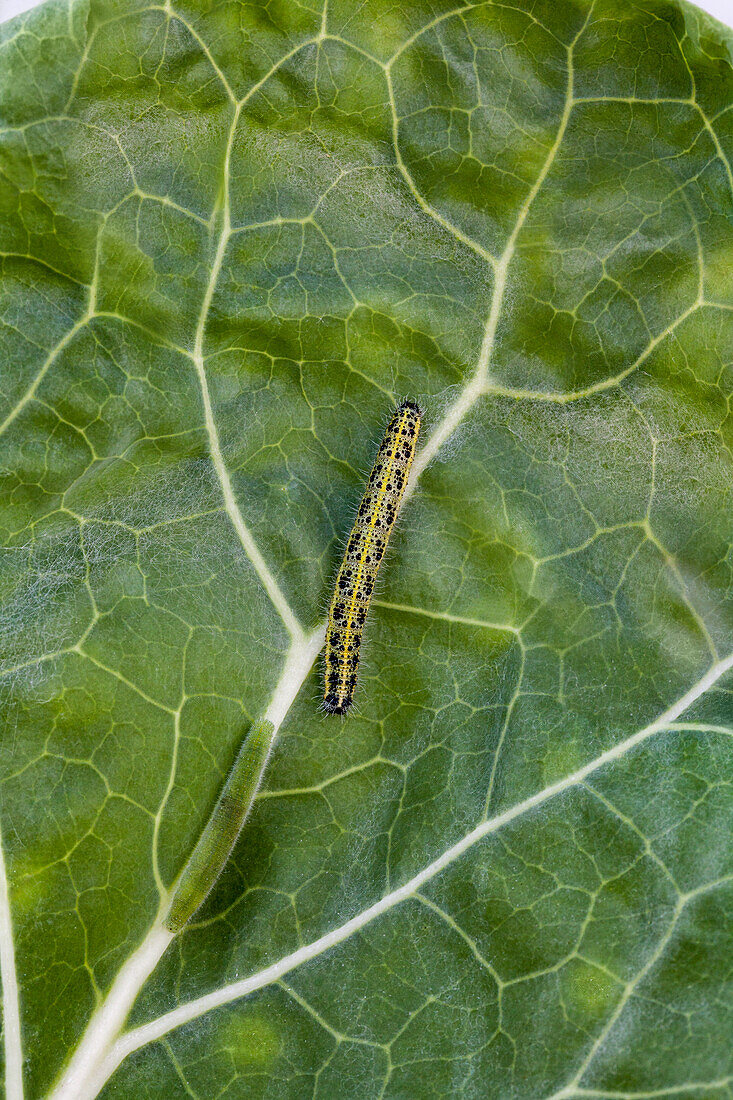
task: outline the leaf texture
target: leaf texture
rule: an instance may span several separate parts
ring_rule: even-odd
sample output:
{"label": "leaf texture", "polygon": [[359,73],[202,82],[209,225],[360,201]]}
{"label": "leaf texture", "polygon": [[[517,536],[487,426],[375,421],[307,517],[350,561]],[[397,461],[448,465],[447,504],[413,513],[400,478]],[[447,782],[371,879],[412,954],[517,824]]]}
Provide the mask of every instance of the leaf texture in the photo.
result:
{"label": "leaf texture", "polygon": [[[689,5],[661,0],[471,2],[367,0],[52,1],[0,28],[0,539],[0,647],[0,963],[6,1096],[148,1100],[234,1098],[564,1100],[658,1097],[721,1100],[732,1097],[733,415],[733,82],[730,33]],[[318,656],[334,572],[390,408],[407,395],[425,407],[422,441],[365,635],[358,713],[344,722],[321,716]],[[160,926],[171,887],[199,836],[247,728],[265,715],[279,731],[265,781],[226,871],[193,922],[173,942]]]}

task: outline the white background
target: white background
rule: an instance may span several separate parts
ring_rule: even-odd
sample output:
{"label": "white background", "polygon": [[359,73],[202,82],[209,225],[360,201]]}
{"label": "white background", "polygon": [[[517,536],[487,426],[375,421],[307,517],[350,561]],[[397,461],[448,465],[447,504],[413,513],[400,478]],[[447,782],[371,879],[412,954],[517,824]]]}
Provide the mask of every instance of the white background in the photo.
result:
{"label": "white background", "polygon": [[[724,23],[733,25],[733,0],[697,0],[697,6],[702,8]],[[40,0],[0,0],[0,22],[10,18],[14,15],[35,6]]]}

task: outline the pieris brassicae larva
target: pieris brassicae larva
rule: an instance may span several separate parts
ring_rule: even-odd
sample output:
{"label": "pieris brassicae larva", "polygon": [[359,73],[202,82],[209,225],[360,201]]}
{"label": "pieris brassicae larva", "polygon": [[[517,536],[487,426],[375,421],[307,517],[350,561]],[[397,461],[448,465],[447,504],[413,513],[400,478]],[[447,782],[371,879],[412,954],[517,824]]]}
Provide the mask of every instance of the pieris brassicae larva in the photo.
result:
{"label": "pieris brassicae larva", "polygon": [[353,704],[362,634],[377,574],[402,500],[420,429],[421,411],[415,402],[404,400],[392,416],[379,449],[354,525],[350,534],[330,605],[324,664],[324,710],[330,714],[344,715]]}

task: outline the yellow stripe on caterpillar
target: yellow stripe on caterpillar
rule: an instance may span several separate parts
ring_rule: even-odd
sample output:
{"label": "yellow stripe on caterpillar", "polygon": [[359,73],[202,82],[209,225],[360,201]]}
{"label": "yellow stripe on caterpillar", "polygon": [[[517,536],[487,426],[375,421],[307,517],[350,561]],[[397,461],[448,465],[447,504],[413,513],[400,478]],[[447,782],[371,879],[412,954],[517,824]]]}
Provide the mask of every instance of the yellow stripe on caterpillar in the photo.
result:
{"label": "yellow stripe on caterpillar", "polygon": [[353,704],[362,634],[377,573],[399,510],[413,459],[421,422],[421,412],[416,403],[406,400],[397,408],[388,425],[354,523],[337,577],[329,612],[324,665],[324,710],[330,714],[344,715]]}

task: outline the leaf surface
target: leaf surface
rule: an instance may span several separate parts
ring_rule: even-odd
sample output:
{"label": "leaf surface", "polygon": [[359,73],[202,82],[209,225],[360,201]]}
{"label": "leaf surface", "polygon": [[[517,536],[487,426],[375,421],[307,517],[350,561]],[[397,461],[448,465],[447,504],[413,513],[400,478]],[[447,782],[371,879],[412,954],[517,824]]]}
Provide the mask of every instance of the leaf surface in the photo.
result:
{"label": "leaf surface", "polygon": [[[474,3],[358,1],[149,3],[50,3],[0,28],[1,532],[0,949],[6,1096],[33,1098],[485,1098],[519,1100],[664,1096],[722,1100],[733,1095],[731,991],[733,647],[733,299],[731,34],[689,5],[667,2]],[[404,395],[425,406],[422,446],[367,629],[357,715],[342,723],[320,715],[318,655],[331,580],[388,413]],[[226,871],[193,923],[173,942],[159,929],[169,890],[200,833],[247,728],[266,712],[280,729],[263,788]]]}

